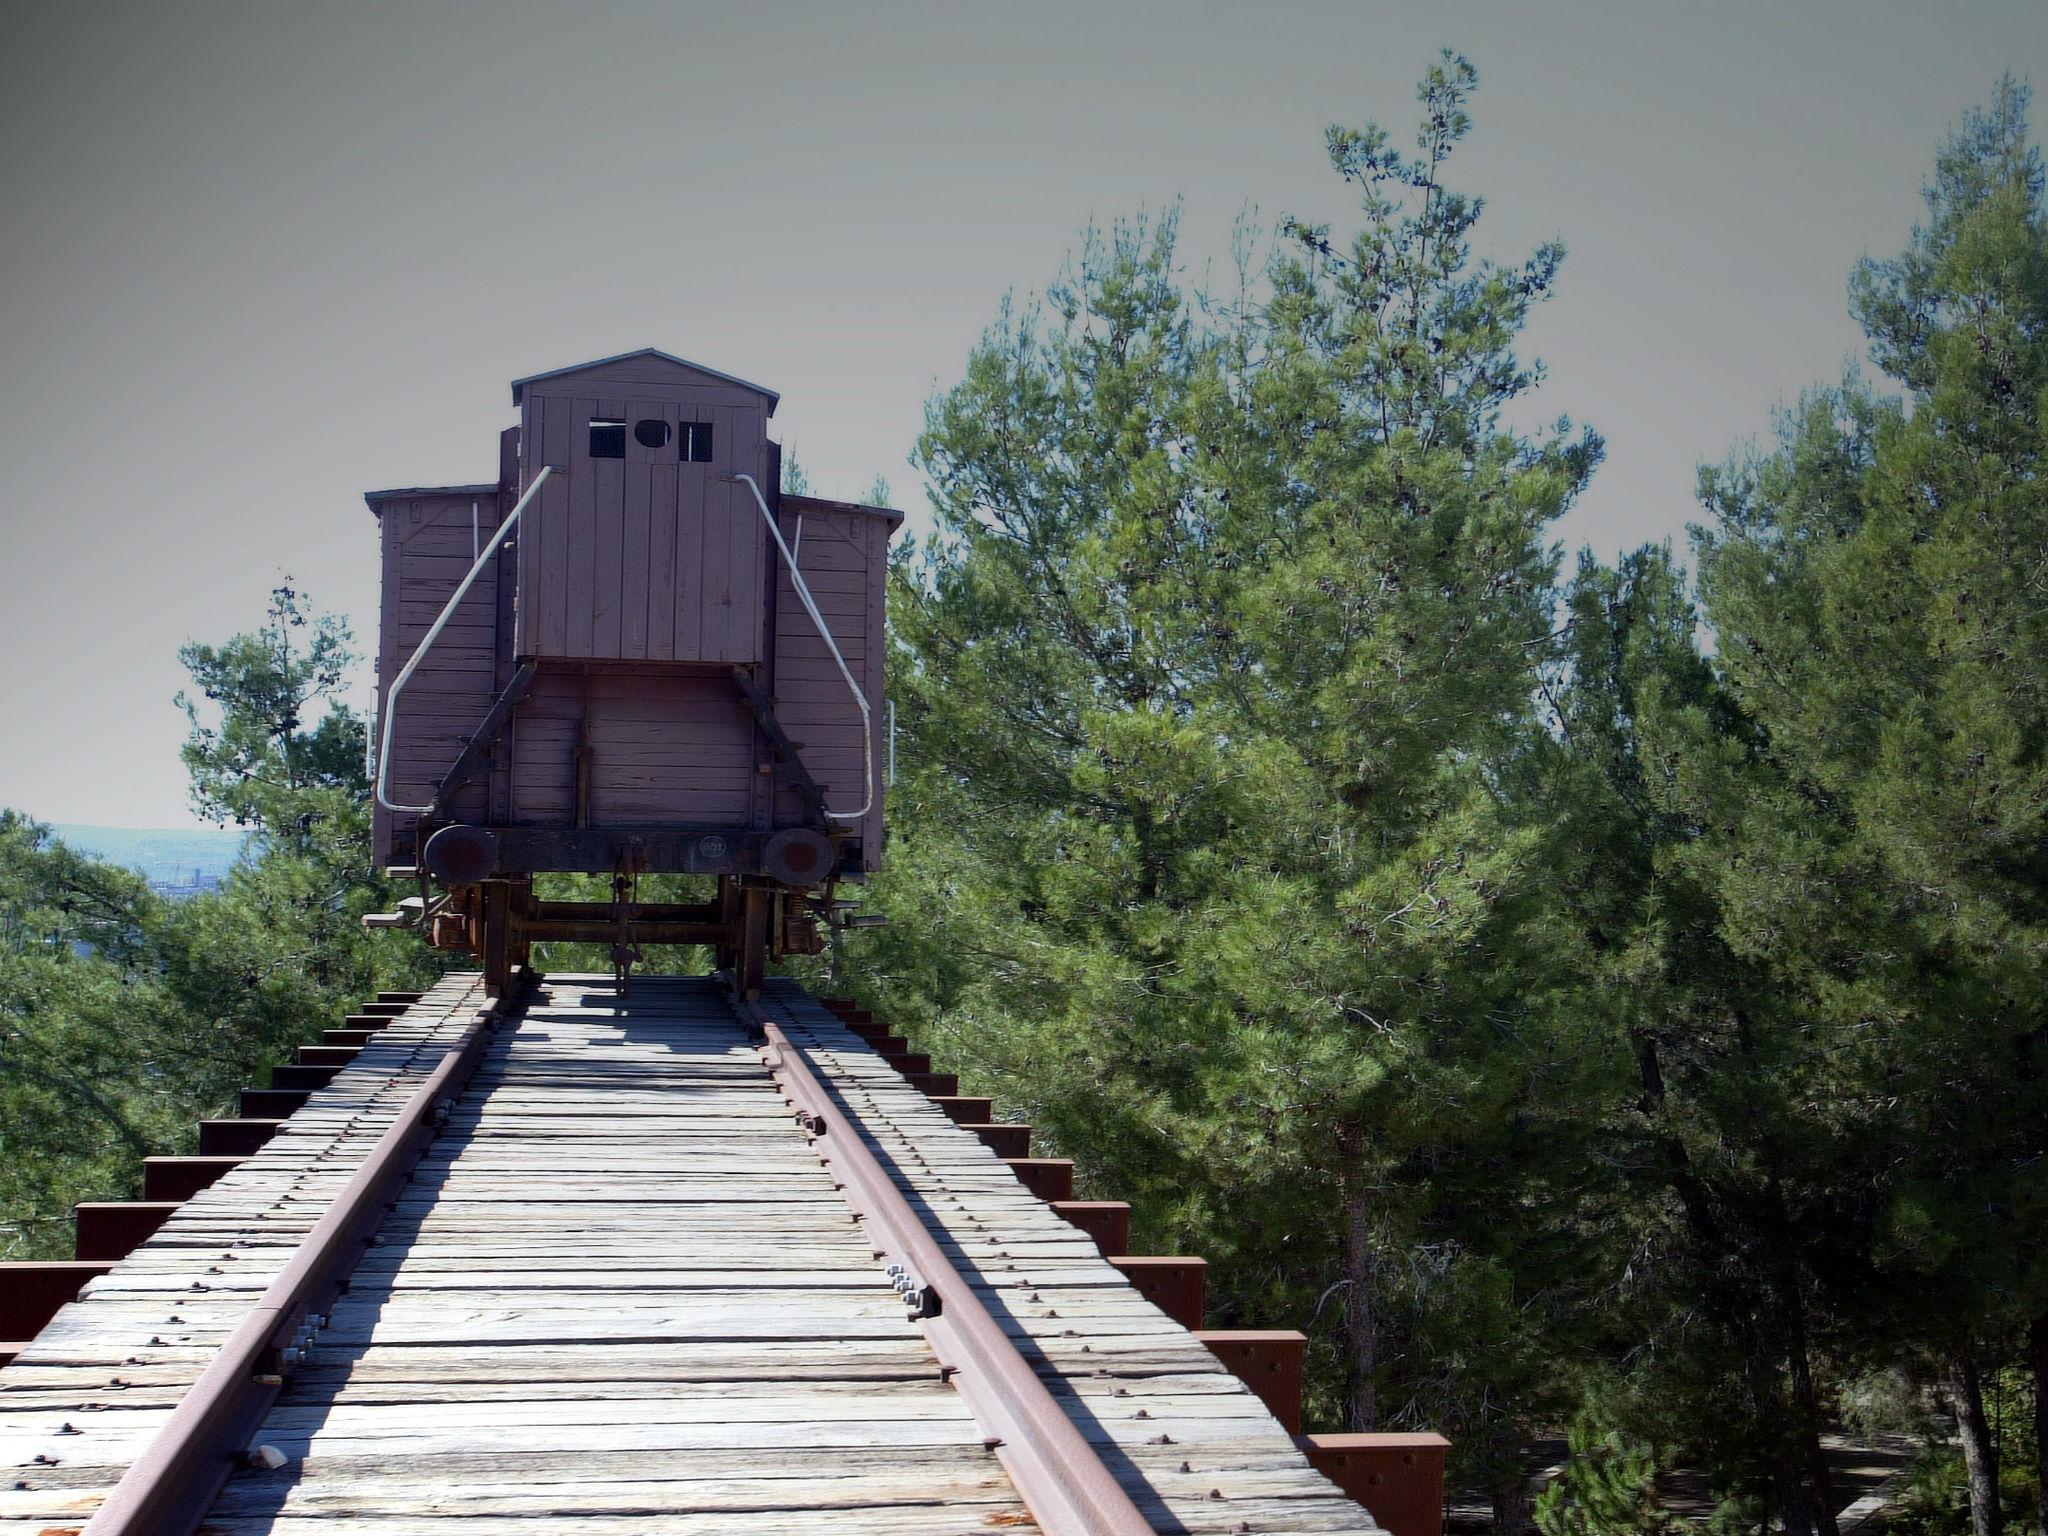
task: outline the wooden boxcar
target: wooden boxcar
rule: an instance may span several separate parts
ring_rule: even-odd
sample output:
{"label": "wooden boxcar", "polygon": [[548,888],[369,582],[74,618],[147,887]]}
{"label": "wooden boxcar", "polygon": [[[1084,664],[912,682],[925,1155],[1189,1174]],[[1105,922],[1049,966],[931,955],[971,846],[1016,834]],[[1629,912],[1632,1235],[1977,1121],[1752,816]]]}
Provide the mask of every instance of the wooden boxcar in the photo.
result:
{"label": "wooden boxcar", "polygon": [[[420,898],[388,921],[421,922],[439,945],[475,949],[498,986],[536,938],[607,940],[623,970],[639,942],[709,942],[753,984],[766,957],[816,947],[839,881],[873,871],[881,855],[887,740],[883,679],[885,571],[900,512],[779,493],[779,448],[768,436],[774,392],[650,349],[522,378],[511,387],[521,421],[501,435],[494,482],[369,492],[383,554],[377,717],[372,743],[378,859],[421,880]],[[719,876],[717,900],[688,904],[639,902],[636,877],[661,871]],[[549,870],[613,875],[611,903],[537,901],[531,878]]]}

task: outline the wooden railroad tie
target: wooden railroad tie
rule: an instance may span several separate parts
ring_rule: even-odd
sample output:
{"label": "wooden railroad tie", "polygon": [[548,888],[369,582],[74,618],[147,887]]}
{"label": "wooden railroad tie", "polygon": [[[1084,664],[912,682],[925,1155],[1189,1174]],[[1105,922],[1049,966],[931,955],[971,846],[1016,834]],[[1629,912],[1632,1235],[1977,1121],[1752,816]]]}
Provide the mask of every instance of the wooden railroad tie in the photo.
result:
{"label": "wooden railroad tie", "polygon": [[[936,1167],[903,1165],[913,1178],[943,1176],[948,1159],[968,1159],[951,1165],[964,1168],[993,1155],[1062,1222],[1089,1238],[1095,1250],[1158,1312],[1189,1330],[1177,1347],[1210,1357],[1254,1395],[1315,1471],[1366,1509],[1393,1536],[1441,1536],[1443,1464],[1447,1442],[1437,1435],[1302,1435],[1305,1334],[1287,1329],[1203,1329],[1207,1264],[1200,1256],[1130,1255],[1131,1207],[1126,1201],[1074,1199],[1074,1164],[1067,1158],[1032,1156],[1032,1126],[998,1120],[990,1097],[960,1094],[956,1075],[933,1071],[930,1059],[847,1000],[830,1000],[851,1031],[901,1075],[900,1083],[920,1090],[953,1127],[969,1132],[985,1151],[962,1152],[963,1139],[946,1134],[927,1149]],[[422,997],[418,993],[386,993],[349,1016],[342,1028],[324,1031],[319,1043],[299,1047],[293,1060],[273,1067],[269,1087],[243,1089],[240,1116],[200,1122],[197,1155],[145,1158],[140,1200],[85,1202],[75,1208],[78,1258],[63,1263],[0,1265],[0,1365],[30,1340],[68,1303],[171,1218],[182,1201],[207,1190],[273,1142],[290,1114],[331,1084],[389,1025]],[[539,1071],[532,1083],[557,1088],[544,1054],[523,1068],[506,1033],[484,1080],[495,1085],[495,1075]],[[598,1014],[587,1023],[573,1006],[555,1007],[538,1038],[545,1041],[551,1031],[596,1029],[590,1041],[601,1049],[615,1049]],[[670,1074],[690,1075],[689,1057],[636,1059],[630,1042],[620,1060],[652,1085]],[[496,1211],[524,1231],[526,1202],[515,1190],[490,1197],[496,1205],[465,1204],[458,1214],[465,1223]],[[706,1112],[689,1097],[659,1096],[680,1149],[690,1149],[695,1133],[683,1127]],[[215,1195],[202,1222],[217,1221],[252,1186],[246,1178],[233,1181]],[[602,1072],[571,1095],[591,1117],[612,1087]],[[1024,1281],[1025,1290],[1043,1286],[1047,1297],[1029,1296],[1030,1307],[1059,1304],[1057,1281]],[[1161,1417],[1166,1400],[1131,1398],[1137,1418]],[[574,1161],[589,1154],[572,1152],[564,1170],[573,1178],[596,1176],[598,1167]],[[338,1100],[323,1097],[323,1104],[360,1102],[346,1095],[362,1093],[363,1073],[356,1072]],[[459,1144],[437,1155],[444,1167],[465,1154]],[[485,1174],[502,1154],[502,1141],[482,1156]],[[594,1277],[582,1283],[596,1294],[611,1282]],[[987,1210],[1020,1209],[1014,1195]],[[657,1004],[654,1016],[694,1021],[697,1014],[665,1015]],[[780,1144],[781,1131],[768,1134],[763,1149]],[[389,1257],[375,1267],[381,1276],[392,1273]],[[658,1027],[695,1029],[707,1026],[686,1022]],[[903,1092],[897,1087],[875,1090],[882,1098]],[[1115,1408],[1109,1418],[1120,1423],[1127,1411]],[[1086,1325],[1053,1322],[1054,1330]],[[1299,1461],[1294,1476],[1310,1477]],[[686,986],[674,995],[698,996]],[[1057,1334],[1042,1335],[1056,1348]],[[1086,1371],[1084,1378],[1115,1373]]]}
{"label": "wooden railroad tie", "polygon": [[[1437,1434],[1302,1434],[1307,1335],[1292,1329],[1203,1329],[1207,1262],[1199,1257],[1129,1255],[1131,1208],[1126,1201],[1074,1200],[1072,1161],[1029,1156],[1030,1127],[994,1123],[992,1098],[959,1095],[954,1075],[931,1073],[929,1060],[919,1056],[917,1071],[905,1073],[950,1119],[980,1136],[1033,1192],[1095,1241],[1099,1252],[1152,1304],[1188,1329],[1257,1396],[1291,1434],[1312,1465],[1370,1511],[1391,1536],[1442,1536],[1444,1459],[1449,1441]],[[896,1065],[909,1053],[909,1044],[849,997],[820,999],[845,1026]]]}

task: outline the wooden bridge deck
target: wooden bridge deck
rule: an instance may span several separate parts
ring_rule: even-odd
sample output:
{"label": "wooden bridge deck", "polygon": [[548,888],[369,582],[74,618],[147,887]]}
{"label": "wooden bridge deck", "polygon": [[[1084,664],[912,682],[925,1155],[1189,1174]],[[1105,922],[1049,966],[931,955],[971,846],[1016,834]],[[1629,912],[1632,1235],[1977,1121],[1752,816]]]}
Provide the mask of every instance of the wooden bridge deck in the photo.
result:
{"label": "wooden bridge deck", "polygon": [[[1030,1517],[925,1337],[879,1271],[869,1241],[784,1103],[759,1049],[709,981],[643,977],[624,1001],[596,978],[555,978],[497,1038],[257,1436],[284,1465],[235,1472],[203,1528],[225,1536],[357,1532],[545,1536],[561,1533],[812,1533],[822,1515],[850,1536],[1030,1527]],[[775,983],[767,1003],[859,1114],[904,1191],[1151,1523],[1162,1532],[1372,1532],[1371,1517],[1307,1465],[1278,1421],[1192,1335],[1155,1309],[971,1133],[960,1128],[798,988]],[[278,1140],[199,1198],[60,1318],[0,1380],[0,1449],[18,1486],[0,1494],[0,1517],[29,1529],[73,1529],[113,1484],[342,1178],[380,1110],[407,1080],[400,1052],[432,1055],[475,1006],[465,977],[438,987],[288,1123]]]}
{"label": "wooden bridge deck", "polygon": [[354,1061],[283,1123],[274,1139],[237,1168],[183,1204],[156,1234],[68,1305],[0,1375],[0,1509],[0,1530],[69,1530],[99,1505],[264,1289],[286,1265],[326,1206],[455,1040],[484,999],[479,977],[461,974],[444,979],[369,1042]]}

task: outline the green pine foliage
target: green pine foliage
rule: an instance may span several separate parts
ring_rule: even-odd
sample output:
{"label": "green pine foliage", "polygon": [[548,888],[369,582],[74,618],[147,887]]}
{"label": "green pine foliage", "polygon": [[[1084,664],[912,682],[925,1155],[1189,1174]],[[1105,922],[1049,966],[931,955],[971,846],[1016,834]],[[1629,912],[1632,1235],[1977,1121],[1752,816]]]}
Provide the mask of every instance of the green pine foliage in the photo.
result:
{"label": "green pine foliage", "polygon": [[0,812],[0,1258],[71,1256],[70,1205],[125,1190],[143,1156],[176,1137],[175,1113],[151,1092],[152,1082],[178,1062],[175,1011],[146,962],[148,936],[161,919],[161,908],[136,876],[95,862],[55,842],[45,829],[10,811]]}
{"label": "green pine foliage", "polygon": [[1532,1515],[1540,1536],[1665,1536],[1682,1528],[1682,1522],[1662,1506],[1655,1483],[1656,1463],[1650,1447],[1630,1440],[1621,1430],[1587,1413],[1574,1422],[1568,1434],[1568,1460],[1561,1474],[1537,1498]]}
{"label": "green pine foliage", "polygon": [[[1702,474],[1695,588],[1668,549],[1558,577],[1546,531],[1598,465],[1599,440],[1567,423],[1531,433],[1518,331],[1561,270],[1556,246],[1507,265],[1474,254],[1479,207],[1445,179],[1469,123],[1470,69],[1449,57],[1424,77],[1412,150],[1377,128],[1331,132],[1330,163],[1360,200],[1352,231],[1294,223],[1220,295],[1187,283],[1171,214],[1093,233],[1040,305],[1006,305],[958,384],[933,400],[917,456],[934,489],[935,537],[898,557],[891,593],[903,771],[876,900],[895,924],[847,949],[852,985],[1078,1160],[1091,1191],[1135,1200],[1143,1248],[1206,1253],[1216,1322],[1305,1326],[1314,1338],[1313,1421],[1445,1428],[1507,1529],[1523,1525],[1521,1445],[1587,1400],[1627,1443],[1668,1445],[1723,1494],[1725,1521],[1831,1534],[1835,1502],[1820,1446],[1844,1381],[1893,1370],[1960,1414],[1984,1486],[2036,1455],[1970,1432],[1978,1380],[2043,1333],[2041,1021],[2043,512],[2037,471],[2044,358],[2041,174],[2010,82],[1941,151],[1925,223],[1898,259],[1859,266],[1850,297],[1895,396],[1857,378],[1802,401],[1774,444]],[[1613,1445],[1601,1451],[1614,1498],[1553,1504],[1551,1520],[1627,1524],[1643,1468]]]}
{"label": "green pine foliage", "polygon": [[917,457],[934,487],[936,537],[895,572],[893,676],[908,768],[878,899],[897,929],[865,950],[866,981],[895,1017],[926,1018],[925,1041],[1011,1103],[1109,1189],[1136,1199],[1145,1243],[1209,1256],[1220,1322],[1308,1324],[1319,1347],[1318,1415],[1356,1427],[1447,1424],[1470,1461],[1516,1497],[1518,1447],[1553,1378],[1538,1340],[1578,1289],[1548,1204],[1577,1198],[1557,1166],[1519,1156],[1529,1123],[1585,1066],[1572,1011],[1552,1005],[1572,944],[1548,891],[1546,836],[1500,778],[1534,721],[1537,684],[1552,643],[1555,554],[1545,535],[1598,463],[1599,439],[1566,423],[1531,435],[1505,423],[1541,373],[1514,350],[1524,320],[1557,279],[1559,248],[1498,265],[1471,247],[1479,205],[1445,180],[1469,124],[1470,65],[1448,56],[1424,78],[1413,151],[1376,128],[1332,131],[1328,156],[1361,210],[1353,233],[1289,224],[1264,274],[1263,296],[1220,302],[1182,282],[1172,215],[1093,234],[1041,306],[1008,309],[929,413]]}
{"label": "green pine foliage", "polygon": [[0,1257],[53,1258],[71,1254],[70,1206],[79,1200],[133,1198],[144,1155],[193,1151],[196,1119],[234,1112],[235,1094],[378,988],[419,985],[439,968],[414,939],[363,931],[362,914],[389,906],[395,895],[371,865],[363,722],[335,701],[354,659],[340,622],[315,614],[287,580],[276,592],[259,628],[218,645],[192,644],[183,653],[194,691],[179,698],[193,722],[185,757],[200,814],[251,829],[256,842],[219,889],[177,902],[154,899],[136,876],[70,851],[16,812],[0,812]]}

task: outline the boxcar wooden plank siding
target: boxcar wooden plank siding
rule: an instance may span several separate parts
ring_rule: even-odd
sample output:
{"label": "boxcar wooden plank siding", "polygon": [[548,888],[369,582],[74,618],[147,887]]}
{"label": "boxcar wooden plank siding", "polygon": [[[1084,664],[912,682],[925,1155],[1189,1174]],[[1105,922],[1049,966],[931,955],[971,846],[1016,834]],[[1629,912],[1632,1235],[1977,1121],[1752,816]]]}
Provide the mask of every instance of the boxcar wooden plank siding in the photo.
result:
{"label": "boxcar wooden plank siding", "polygon": [[567,552],[563,601],[565,624],[560,656],[579,658],[592,656],[597,613],[596,573],[598,553],[594,474],[589,452],[590,419],[596,414],[596,401],[586,398],[551,401],[562,408],[567,421],[568,453]]}
{"label": "boxcar wooden plank siding", "polygon": [[[773,394],[655,352],[532,376],[513,385],[522,425],[500,435],[497,483],[372,494],[407,510],[404,519],[386,517],[379,669],[386,685],[441,615],[448,596],[525,488],[549,474],[493,568],[444,626],[411,682],[392,735],[390,797],[411,807],[429,804],[451,767],[475,746],[486,748],[436,819],[520,829],[728,827],[768,833],[797,825],[849,832],[859,841],[857,869],[879,867],[888,738],[882,687],[884,578],[888,543],[901,514],[815,498],[776,496],[767,430]],[[799,600],[742,473],[760,484],[794,542],[820,613],[874,712],[865,759],[860,711]],[[771,768],[773,754],[733,670],[746,668],[835,812],[869,805],[859,823],[819,823],[812,799]],[[376,853],[383,864],[419,862],[417,816],[375,811]],[[473,740],[517,669],[537,667],[532,688],[480,745]],[[607,868],[616,848],[603,838],[549,845],[562,857]],[[578,764],[588,769],[589,796],[578,802]],[[592,422],[609,426],[593,454]]]}
{"label": "boxcar wooden plank siding", "polygon": [[[625,508],[624,478],[625,466],[623,459],[594,459],[591,466],[594,559],[590,599],[593,625],[589,655],[605,657],[627,657],[635,654],[623,648],[622,612],[628,578],[623,559]],[[644,585],[644,568],[635,573]],[[628,418],[625,429],[629,437],[632,423]]]}
{"label": "boxcar wooden plank siding", "polygon": [[[600,772],[594,773],[591,812],[593,825],[685,825],[702,822],[741,826],[752,779],[751,729],[729,683],[711,675],[620,676],[595,673],[588,678],[592,746]],[[512,822],[519,825],[552,824],[574,806],[574,755],[583,713],[585,680],[575,673],[543,671],[524,705],[512,770]]]}
{"label": "boxcar wooden plank siding", "polygon": [[[499,524],[501,511],[495,488],[472,487],[377,497],[385,578],[378,664],[380,719],[386,691],[427,633]],[[473,731],[495,695],[496,643],[496,586],[487,576],[472,588],[416,671],[391,725],[391,796],[402,803],[425,803],[462,746],[443,722],[461,721],[458,733]],[[453,804],[457,814],[479,815],[485,810],[484,785],[469,787]],[[389,813],[378,811],[378,825],[388,831]]]}
{"label": "boxcar wooden plank siding", "polygon": [[68,1305],[0,1377],[0,1526],[73,1529],[97,1507],[235,1325],[276,1275],[399,1110],[442,1058],[484,1001],[477,976],[447,977],[383,1029],[257,1152],[178,1209],[159,1231]]}
{"label": "boxcar wooden plank siding", "polygon": [[[546,506],[549,535],[541,549],[542,570],[523,575],[518,650],[524,656],[749,663],[759,660],[761,529],[750,505],[740,506],[730,473],[764,474],[766,397],[692,369],[658,362],[637,365],[625,377],[608,368],[571,370],[520,389],[527,431],[522,435],[521,474],[529,483],[543,465],[553,465],[568,483],[559,547],[554,502]],[[597,419],[623,421],[623,458],[593,457],[589,423]],[[709,464],[683,458],[685,424],[710,423],[715,457]],[[637,530],[642,489],[633,463],[648,465],[645,540]],[[643,420],[667,426],[662,442],[641,443],[634,429]],[[651,473],[656,465],[674,468],[674,475]]]}
{"label": "boxcar wooden plank siding", "polygon": [[[801,572],[841,652],[876,711],[871,723],[874,799],[860,825],[865,868],[878,868],[883,838],[887,727],[882,685],[886,551],[893,516],[876,509],[854,509],[809,498],[784,497],[779,521],[785,542],[793,544]],[[800,756],[835,812],[858,808],[865,792],[860,712],[826,644],[797,595],[789,571],[778,571],[775,693],[777,717],[791,738],[801,743]],[[782,814],[796,815],[799,802],[786,790],[779,801]],[[803,539],[795,539],[800,517]]]}
{"label": "boxcar wooden plank siding", "polygon": [[650,407],[637,403],[628,409],[627,459],[623,465],[620,609],[620,647],[623,655],[643,659],[650,655],[648,619],[655,575],[649,558],[651,511],[651,466],[630,425],[638,417],[661,421],[658,413],[648,418]]}
{"label": "boxcar wooden plank siding", "polygon": [[[649,463],[649,508],[647,562],[649,577],[646,624],[648,658],[655,660],[672,660],[676,653],[676,627],[678,620],[677,552],[680,544],[682,519],[653,515],[653,508],[676,505],[678,464],[671,460]],[[673,431],[677,417],[671,408],[662,417]]]}

